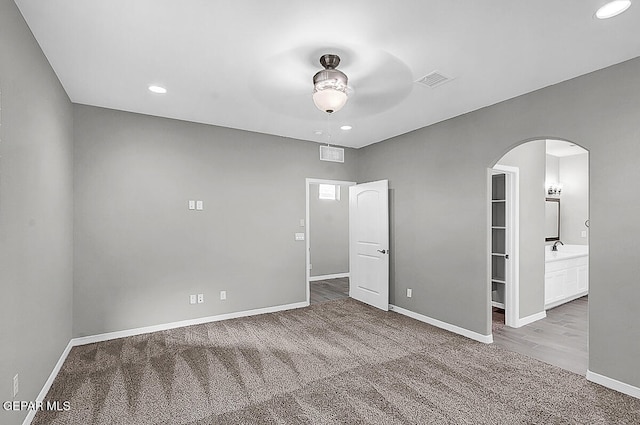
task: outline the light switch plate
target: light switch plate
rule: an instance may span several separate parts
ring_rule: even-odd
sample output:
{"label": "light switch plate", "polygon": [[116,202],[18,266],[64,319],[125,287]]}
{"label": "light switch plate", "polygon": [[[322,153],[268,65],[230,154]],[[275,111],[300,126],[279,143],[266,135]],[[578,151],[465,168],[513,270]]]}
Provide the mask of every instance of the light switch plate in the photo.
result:
{"label": "light switch plate", "polygon": [[298,241],[304,241],[305,239],[305,234],[303,233],[295,233],[295,240]]}
{"label": "light switch plate", "polygon": [[196,296],[197,295],[193,294],[191,295],[190,296],[190,304],[196,304],[197,301]]}
{"label": "light switch plate", "polygon": [[304,219],[300,219],[300,227],[304,227],[305,225],[305,221]]}
{"label": "light switch plate", "polygon": [[196,204],[194,200],[189,200],[188,203],[188,209],[191,210],[195,210],[196,206]]}
{"label": "light switch plate", "polygon": [[581,236],[582,238],[586,238],[587,236],[587,231],[581,231]]}
{"label": "light switch plate", "polygon": [[220,291],[220,300],[226,300],[226,291]]}
{"label": "light switch plate", "polygon": [[198,304],[203,303],[204,303],[204,295],[202,294],[198,294],[197,297],[197,302]]}
{"label": "light switch plate", "polygon": [[198,200],[197,202],[196,200],[196,210],[202,210],[204,209],[203,205],[203,201],[202,200]]}
{"label": "light switch plate", "polygon": [[407,296],[408,298],[412,297],[412,290],[411,288],[407,288]]}

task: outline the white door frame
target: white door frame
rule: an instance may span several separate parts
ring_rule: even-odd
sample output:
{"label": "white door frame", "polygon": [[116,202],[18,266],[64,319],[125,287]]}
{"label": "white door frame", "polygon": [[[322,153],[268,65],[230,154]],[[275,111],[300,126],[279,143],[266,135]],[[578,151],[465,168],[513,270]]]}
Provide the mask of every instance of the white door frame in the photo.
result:
{"label": "white door frame", "polygon": [[310,267],[311,263],[310,254],[310,230],[311,226],[310,219],[310,184],[325,184],[344,185],[351,186],[356,185],[357,182],[336,180],[332,180],[313,178],[306,178],[306,211],[305,222],[306,258],[306,270],[305,274],[306,288],[306,298],[307,304],[310,304]]}
{"label": "white door frame", "polygon": [[[506,266],[505,305],[505,325],[516,328],[521,326],[519,318],[519,167],[496,165],[488,170],[488,208],[491,208],[491,176],[495,170],[505,174],[506,208],[506,252],[509,256]],[[491,226],[491,210],[489,209],[487,224],[488,234],[488,273],[489,319],[491,320]]]}

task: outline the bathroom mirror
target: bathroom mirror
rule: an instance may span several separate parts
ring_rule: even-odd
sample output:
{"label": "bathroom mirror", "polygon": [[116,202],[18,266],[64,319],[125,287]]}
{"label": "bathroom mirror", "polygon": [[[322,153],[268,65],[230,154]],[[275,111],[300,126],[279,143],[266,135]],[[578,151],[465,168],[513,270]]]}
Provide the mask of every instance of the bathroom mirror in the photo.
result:
{"label": "bathroom mirror", "polygon": [[545,209],[545,241],[556,241],[560,240],[560,199],[554,198],[546,198]]}

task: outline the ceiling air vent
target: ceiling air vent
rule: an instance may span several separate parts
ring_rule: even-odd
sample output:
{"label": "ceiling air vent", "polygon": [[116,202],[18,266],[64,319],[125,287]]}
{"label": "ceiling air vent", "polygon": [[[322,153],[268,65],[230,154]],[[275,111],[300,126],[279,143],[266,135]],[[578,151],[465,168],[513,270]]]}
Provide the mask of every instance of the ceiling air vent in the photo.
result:
{"label": "ceiling air vent", "polygon": [[416,81],[418,83],[423,84],[431,88],[434,88],[441,85],[447,83],[453,79],[437,71],[434,71]]}
{"label": "ceiling air vent", "polygon": [[320,160],[324,161],[337,162],[344,163],[344,149],[330,146],[320,145]]}

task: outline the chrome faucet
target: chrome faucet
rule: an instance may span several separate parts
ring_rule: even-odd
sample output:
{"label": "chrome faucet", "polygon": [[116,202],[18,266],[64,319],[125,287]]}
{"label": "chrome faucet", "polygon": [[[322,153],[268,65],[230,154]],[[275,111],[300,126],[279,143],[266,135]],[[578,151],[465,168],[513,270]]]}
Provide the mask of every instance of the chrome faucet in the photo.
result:
{"label": "chrome faucet", "polygon": [[558,251],[557,245],[559,242],[562,246],[563,245],[565,244],[561,241],[559,240],[555,242],[554,243],[551,250],[554,251]]}

